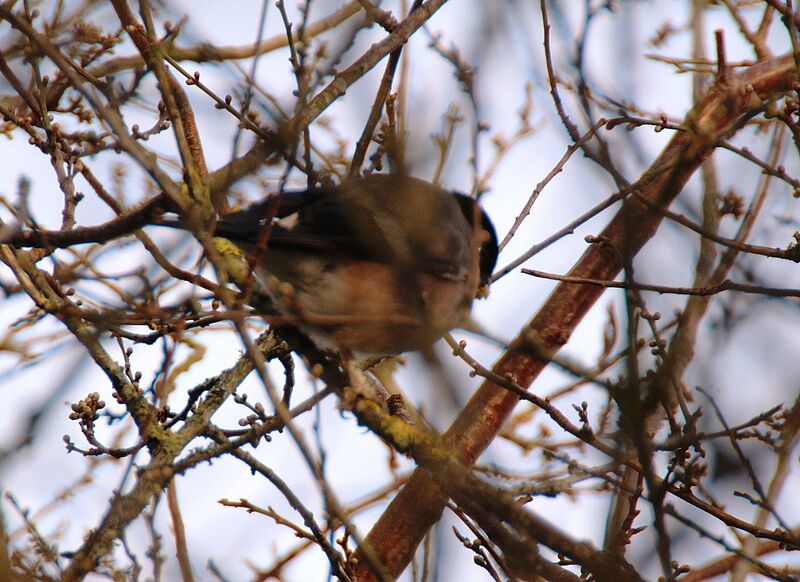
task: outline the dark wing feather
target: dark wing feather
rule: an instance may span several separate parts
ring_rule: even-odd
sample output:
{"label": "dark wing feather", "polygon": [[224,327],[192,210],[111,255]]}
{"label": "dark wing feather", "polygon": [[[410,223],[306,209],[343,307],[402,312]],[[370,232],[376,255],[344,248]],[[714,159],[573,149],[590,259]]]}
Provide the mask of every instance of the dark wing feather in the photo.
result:
{"label": "dark wing feather", "polygon": [[[372,237],[364,236],[362,225],[372,220],[367,210],[335,191],[320,189],[302,191],[285,192],[275,213],[268,240],[268,247],[295,250],[303,250],[324,253],[347,253],[358,259],[379,260],[381,254],[380,249],[386,245],[366,243],[377,243]],[[251,205],[244,210],[231,213],[218,219],[214,235],[227,238],[235,242],[257,243],[273,203],[271,198]]]}
{"label": "dark wing feather", "polygon": [[[446,191],[407,176],[373,175],[346,181],[335,189],[321,188],[283,193],[275,210],[267,244],[268,248],[305,251],[328,255],[346,255],[358,260],[373,260],[444,276],[457,275],[469,264],[469,248],[464,247],[477,215],[475,201],[467,196]],[[274,198],[270,197],[240,211],[233,212],[219,219],[214,234],[245,246],[258,243],[274,205]],[[481,248],[480,264],[482,281],[487,282],[497,260],[497,236],[486,214],[479,210],[483,229],[490,235]],[[163,219],[161,225],[184,228],[179,220]]]}

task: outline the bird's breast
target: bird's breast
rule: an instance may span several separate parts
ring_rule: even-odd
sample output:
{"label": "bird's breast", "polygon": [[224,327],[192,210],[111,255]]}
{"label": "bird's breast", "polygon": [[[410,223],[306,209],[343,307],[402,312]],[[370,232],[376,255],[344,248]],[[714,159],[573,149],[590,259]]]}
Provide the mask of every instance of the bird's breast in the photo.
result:
{"label": "bird's breast", "polygon": [[292,286],[292,292],[287,296],[275,298],[286,314],[296,316],[298,326],[305,330],[321,347],[373,355],[390,355],[427,348],[447,331],[462,324],[468,316],[479,283],[477,278],[468,276],[469,270],[445,277],[404,268],[400,266],[370,261],[343,260],[339,257],[315,258],[287,253],[280,257],[273,253],[269,265],[270,274]]}

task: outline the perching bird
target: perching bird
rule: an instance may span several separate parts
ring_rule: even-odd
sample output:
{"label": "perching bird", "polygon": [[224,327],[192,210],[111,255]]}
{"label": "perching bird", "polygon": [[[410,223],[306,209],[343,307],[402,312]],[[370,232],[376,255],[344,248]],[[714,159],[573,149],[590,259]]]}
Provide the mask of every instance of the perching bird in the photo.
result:
{"label": "perching bird", "polygon": [[[276,312],[289,317],[322,348],[360,355],[395,355],[406,351],[426,349],[449,330],[468,323],[472,302],[488,282],[497,258],[497,238],[490,220],[471,197],[438,188],[430,183],[403,175],[376,174],[347,180],[336,187],[283,193],[275,209],[275,200],[270,197],[244,210],[228,214],[217,221],[213,236],[226,238],[256,260],[255,277],[258,293],[269,293]],[[181,221],[165,219],[160,224],[183,228]],[[273,208],[272,224],[265,224]]]}

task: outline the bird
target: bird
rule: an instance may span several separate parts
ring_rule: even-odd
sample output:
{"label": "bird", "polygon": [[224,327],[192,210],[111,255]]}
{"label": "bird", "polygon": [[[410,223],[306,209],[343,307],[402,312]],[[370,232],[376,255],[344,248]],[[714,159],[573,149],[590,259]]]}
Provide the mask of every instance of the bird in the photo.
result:
{"label": "bird", "polygon": [[[267,296],[270,307],[265,309],[263,300],[250,303],[262,311],[286,316],[321,349],[361,357],[385,357],[418,350],[424,351],[451,329],[469,325],[472,300],[485,294],[498,254],[497,234],[487,214],[473,198],[403,174],[374,174],[344,179],[340,184],[274,194],[246,208],[220,217],[213,228],[214,238],[233,245],[250,259],[256,295]],[[184,220],[161,217],[160,225],[186,229]]]}

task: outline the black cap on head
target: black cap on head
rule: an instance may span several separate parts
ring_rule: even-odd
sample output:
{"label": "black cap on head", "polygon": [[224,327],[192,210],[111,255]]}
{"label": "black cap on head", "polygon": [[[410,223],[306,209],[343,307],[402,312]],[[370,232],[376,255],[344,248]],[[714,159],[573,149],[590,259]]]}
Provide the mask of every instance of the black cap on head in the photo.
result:
{"label": "black cap on head", "polygon": [[499,252],[498,245],[498,241],[495,229],[489,217],[473,198],[461,193],[454,192],[463,213],[471,226],[474,226],[475,208],[477,206],[480,212],[482,229],[488,234],[489,238],[481,244],[479,263],[480,269],[480,276],[481,286],[488,283],[495,268]]}

